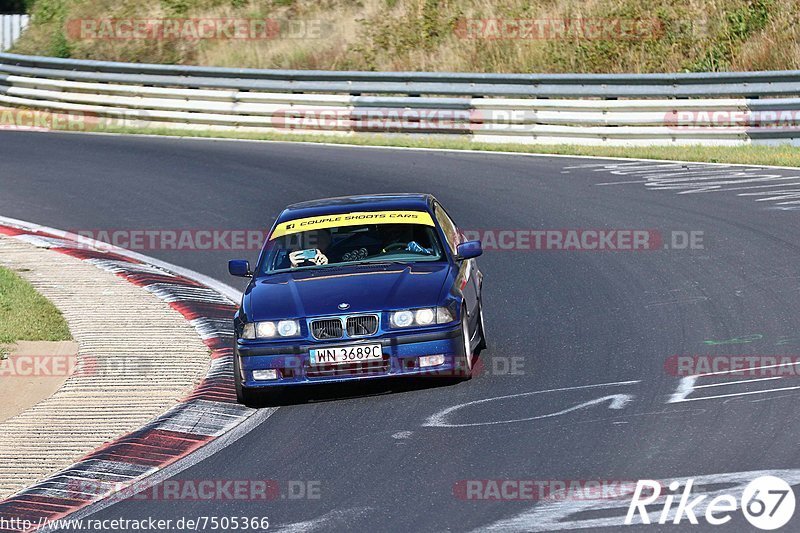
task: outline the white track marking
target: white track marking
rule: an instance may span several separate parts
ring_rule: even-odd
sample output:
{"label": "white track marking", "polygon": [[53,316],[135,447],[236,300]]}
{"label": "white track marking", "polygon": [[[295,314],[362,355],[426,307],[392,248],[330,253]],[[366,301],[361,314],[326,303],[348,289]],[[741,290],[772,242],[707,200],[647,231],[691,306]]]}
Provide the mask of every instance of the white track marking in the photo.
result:
{"label": "white track marking", "polygon": [[[760,196],[755,201],[773,203],[773,208],[787,210],[800,208],[800,175],[796,174],[785,175],[768,172],[776,167],[723,165],[715,167],[697,163],[677,164],[662,164],[614,163],[612,164],[593,164],[577,165],[565,168],[588,170],[594,172],[604,172],[618,176],[631,176],[630,180],[603,182],[595,185],[607,186],[612,185],[643,184],[648,190],[673,191],[678,195],[733,191],[737,196],[748,197]],[[758,192],[744,192],[752,189],[763,189]],[[775,189],[768,191],[762,191],[766,188]]]}
{"label": "white track marking", "polygon": [[[475,529],[473,533],[494,532],[520,532],[533,533],[550,531],[606,528],[610,531],[624,531],[625,513],[630,504],[633,486],[630,493],[622,493],[620,497],[597,500],[578,500],[574,499],[546,500],[540,502],[528,510],[511,517],[497,521]],[[734,494],[739,496],[748,483],[759,476],[771,475],[783,479],[791,485],[800,484],[800,469],[786,469],[712,474],[662,480],[662,486],[668,486],[673,480],[684,482],[688,477],[694,480],[696,494],[707,494],[706,498],[695,507],[695,512],[698,517],[705,514],[706,507],[712,499],[721,494]],[[653,511],[648,513],[652,523],[658,520],[667,495],[663,493],[660,498],[652,504]],[[669,513],[669,520],[673,519],[678,506],[674,504]],[[634,519],[634,524],[641,524],[641,518],[637,515]],[[608,516],[611,511],[616,516]]]}
{"label": "white track marking", "polygon": [[630,181],[623,181],[605,182],[597,183],[594,185],[600,186],[621,185],[625,184],[642,183],[647,183],[647,180],[632,180]]}
{"label": "white track marking", "polygon": [[682,299],[670,300],[672,301],[654,302],[646,305],[643,307],[648,308],[669,305],[690,304],[709,300],[709,298],[705,296],[699,296],[695,297],[689,297]]}
{"label": "white track marking", "polygon": [[678,384],[676,392],[674,392],[668,400],[667,403],[680,403],[694,391],[694,384],[697,380],[697,376],[688,376],[681,379]]}
{"label": "white track marking", "polygon": [[447,422],[448,415],[456,411],[471,406],[501,400],[557,392],[569,391],[638,384],[640,380],[633,380],[598,384],[550,389],[502,396],[472,401],[456,405],[442,410],[432,415],[423,423],[423,427],[469,427],[522,422],[554,417],[602,403],[609,402],[609,409],[623,409],[634,397],[627,394],[613,394],[594,399],[557,412],[532,417],[508,420],[459,424],[452,424]]}
{"label": "white track marking", "polygon": [[670,400],[669,403],[677,403],[708,400],[726,398],[738,397],[759,394],[764,394],[792,390],[796,390],[800,389],[800,386],[793,386],[791,387],[786,387],[744,392],[701,397],[695,398],[685,398],[677,400]]}
{"label": "white track marking", "polygon": [[[787,367],[791,366],[800,365],[800,361],[795,362],[787,363],[778,363],[771,365],[765,365],[751,368],[747,368],[748,371],[752,371],[766,369],[782,367]],[[727,370],[714,372],[702,373],[693,376],[699,377],[703,377],[716,376],[742,372],[742,369],[736,369],[734,370]]]}
{"label": "white track marking", "polygon": [[715,387],[729,385],[749,383],[756,382],[774,380],[783,378],[775,376],[777,377],[770,377],[740,380],[727,382],[722,382],[702,385],[698,385],[694,386],[694,389],[698,389],[711,387]]}
{"label": "white track marking", "polygon": [[784,395],[773,396],[771,397],[755,399],[749,400],[749,403],[758,403],[768,401],[773,401],[779,399],[794,397],[797,395],[793,394],[782,394]]}
{"label": "white track marking", "polygon": [[[712,387],[718,387],[784,379],[780,376],[739,380],[699,385],[695,385],[698,379],[704,377],[715,377],[735,373],[742,373],[740,369],[698,374],[684,377],[680,381],[675,392],[671,395],[667,403],[677,403],[739,397],[800,389],[800,386],[784,387],[754,391],[749,391],[692,398],[688,398],[695,390]],[[775,368],[797,366],[800,362],[791,362],[748,368],[747,371],[755,371]]]}
{"label": "white track marking", "polygon": [[[795,182],[793,183],[780,183],[761,185],[752,185],[744,187],[730,187],[723,190],[725,191],[731,191],[744,190],[759,189],[779,187],[793,186],[800,186],[800,182]],[[800,176],[791,176],[786,179],[796,179],[800,178]],[[748,193],[747,194],[743,194],[740,196],[747,196],[752,194]]]}

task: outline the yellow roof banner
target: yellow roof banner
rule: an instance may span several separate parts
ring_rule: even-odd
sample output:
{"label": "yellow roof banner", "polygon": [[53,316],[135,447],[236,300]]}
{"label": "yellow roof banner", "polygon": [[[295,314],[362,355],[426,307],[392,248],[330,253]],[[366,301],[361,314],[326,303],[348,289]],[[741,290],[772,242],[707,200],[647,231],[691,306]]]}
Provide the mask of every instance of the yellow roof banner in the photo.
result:
{"label": "yellow roof banner", "polygon": [[269,240],[273,240],[282,236],[297,233],[314,230],[346,226],[354,226],[368,224],[418,224],[431,226],[435,225],[430,214],[424,211],[369,211],[365,212],[355,212],[332,215],[324,215],[287,221],[277,225]]}

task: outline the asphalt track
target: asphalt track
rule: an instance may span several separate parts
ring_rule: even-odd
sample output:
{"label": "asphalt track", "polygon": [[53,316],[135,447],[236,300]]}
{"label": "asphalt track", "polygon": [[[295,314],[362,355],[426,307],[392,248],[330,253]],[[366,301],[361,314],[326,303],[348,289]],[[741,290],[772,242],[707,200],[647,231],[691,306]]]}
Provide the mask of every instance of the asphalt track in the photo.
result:
{"label": "asphalt track", "polygon": [[[361,193],[427,191],[436,195],[462,227],[481,229],[642,229],[703,232],[703,249],[630,251],[487,251],[479,261],[485,274],[486,318],[490,347],[480,356],[486,371],[469,382],[448,386],[426,383],[361,386],[320,391],[318,401],[296,398],[246,436],[177,476],[182,480],[278,480],[284,496],[271,502],[126,500],[98,512],[93,518],[268,516],[273,530],[443,531],[485,530],[618,529],[627,508],[570,500],[558,502],[465,500],[457,495],[462,480],[617,480],[699,478],[714,488],[755,471],[779,471],[792,480],[800,467],[798,378],[733,384],[722,378],[715,387],[679,392],[680,379],[665,371],[665,360],[675,354],[733,354],[794,355],[800,353],[800,254],[797,213],[771,196],[741,196],[791,183],[792,170],[773,171],[762,189],[731,187],[748,180],[729,167],[716,170],[728,189],[681,195],[686,181],[640,183],[641,174],[613,175],[598,160],[127,137],[0,132],[0,214],[64,229],[265,229],[286,203],[313,198]],[[151,251],[145,253],[237,285],[227,274],[225,260],[235,257],[254,259],[256,252]],[[321,491],[318,499],[291,499],[286,489],[290,481],[312,482]],[[692,529],[744,530],[749,525],[738,514],[727,526]],[[519,395],[471,405],[437,417],[442,411],[471,401]],[[523,361],[515,373],[502,373],[512,360]],[[640,163],[639,168],[653,173],[654,163]],[[659,526],[641,526],[632,530],[659,530]],[[787,528],[798,530],[797,517]]]}

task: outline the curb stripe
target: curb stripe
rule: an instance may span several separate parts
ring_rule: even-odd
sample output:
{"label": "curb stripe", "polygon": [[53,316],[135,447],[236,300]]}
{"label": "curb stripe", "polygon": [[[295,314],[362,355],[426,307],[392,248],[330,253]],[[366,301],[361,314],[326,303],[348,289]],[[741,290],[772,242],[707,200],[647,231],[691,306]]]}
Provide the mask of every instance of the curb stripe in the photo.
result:
{"label": "curb stripe", "polygon": [[[168,411],[143,427],[98,448],[73,465],[0,502],[0,515],[31,520],[35,525],[30,531],[38,529],[43,521],[63,518],[90,505],[106,499],[163,469],[229,432],[257,411],[237,404],[233,385],[232,316],[236,308],[228,296],[213,288],[171,270],[162,263],[158,265],[107,250],[89,248],[84,239],[78,242],[37,227],[29,229],[20,224],[0,223],[0,233],[83,260],[101,269],[111,272],[152,293],[175,309],[190,322],[211,352],[211,365],[205,377],[189,395]],[[108,491],[97,490],[108,486]]]}

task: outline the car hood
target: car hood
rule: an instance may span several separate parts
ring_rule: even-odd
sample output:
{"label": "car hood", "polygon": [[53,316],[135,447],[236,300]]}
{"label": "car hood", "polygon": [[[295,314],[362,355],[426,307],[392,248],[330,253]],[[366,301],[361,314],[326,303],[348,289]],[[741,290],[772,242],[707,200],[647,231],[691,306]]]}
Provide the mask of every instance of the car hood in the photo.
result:
{"label": "car hood", "polygon": [[[440,301],[441,293],[450,273],[450,266],[446,263],[391,265],[356,265],[348,267],[335,267],[274,274],[254,280],[245,293],[243,300],[243,310],[250,321],[294,318],[418,307],[435,306]],[[338,307],[343,302],[351,306],[344,311]]]}

